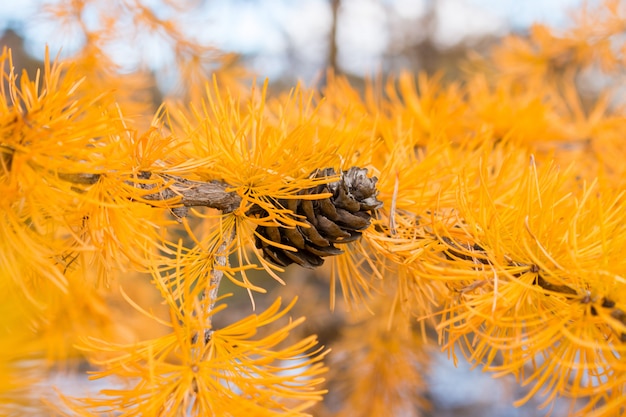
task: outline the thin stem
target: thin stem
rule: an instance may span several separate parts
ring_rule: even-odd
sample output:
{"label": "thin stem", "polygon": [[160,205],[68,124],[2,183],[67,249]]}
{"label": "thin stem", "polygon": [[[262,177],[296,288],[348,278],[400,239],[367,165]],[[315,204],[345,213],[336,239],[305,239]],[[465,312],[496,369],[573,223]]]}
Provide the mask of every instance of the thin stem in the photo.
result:
{"label": "thin stem", "polygon": [[212,326],[211,322],[212,318],[210,314],[213,310],[218,297],[219,287],[224,274],[223,270],[228,264],[228,248],[234,238],[234,229],[229,234],[224,236],[222,241],[217,250],[215,255],[214,266],[210,273],[210,278],[209,287],[202,292],[200,296],[201,305],[207,312],[208,320],[204,332],[204,340],[206,344],[211,339],[212,331]]}

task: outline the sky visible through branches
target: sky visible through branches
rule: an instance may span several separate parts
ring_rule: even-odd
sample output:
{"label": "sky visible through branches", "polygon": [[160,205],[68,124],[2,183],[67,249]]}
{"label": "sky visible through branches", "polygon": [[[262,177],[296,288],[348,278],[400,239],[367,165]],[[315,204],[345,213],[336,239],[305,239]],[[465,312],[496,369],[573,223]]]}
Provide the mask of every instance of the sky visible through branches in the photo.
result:
{"label": "sky visible through branches", "polygon": [[[309,83],[319,76],[325,64],[327,38],[331,18],[327,0],[303,0],[296,3],[284,0],[256,1],[230,0],[226,1],[206,1],[203,7],[204,11],[189,21],[189,30],[193,35],[224,50],[254,56],[253,67],[260,76],[272,79],[289,74]],[[436,0],[437,22],[434,38],[442,47],[450,47],[468,39],[491,35],[500,36],[510,30],[525,31],[534,21],[556,27],[566,21],[564,10],[576,7],[583,0],[552,0],[548,2],[539,0]],[[388,0],[381,2],[373,0],[344,0],[342,4],[343,12],[340,17],[338,39],[341,66],[348,72],[361,76],[371,75],[383,68],[389,42],[393,42],[385,13],[410,21],[418,20],[427,9],[429,0]],[[17,8],[13,2],[1,2],[0,7],[0,26],[16,25],[27,38],[26,46],[31,53],[38,53],[47,42],[53,51],[62,45],[68,55],[81,42],[69,34],[65,37],[51,36],[51,28],[42,21],[25,23],[41,2],[34,0],[23,0]],[[138,59],[160,65],[170,57],[162,52],[158,40],[148,39],[139,55],[137,50],[130,50],[123,44],[118,45],[112,55],[121,64],[132,68],[138,64]],[[295,74],[289,63],[290,54],[296,54],[299,64]]]}

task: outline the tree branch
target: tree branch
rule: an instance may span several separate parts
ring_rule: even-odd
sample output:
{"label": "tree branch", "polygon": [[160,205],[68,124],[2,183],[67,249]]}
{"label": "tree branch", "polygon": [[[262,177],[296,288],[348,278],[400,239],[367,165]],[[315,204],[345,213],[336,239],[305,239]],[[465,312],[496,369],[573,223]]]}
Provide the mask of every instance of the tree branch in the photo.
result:
{"label": "tree branch", "polygon": [[[170,200],[179,196],[182,207],[177,207],[172,209],[177,216],[186,217],[188,207],[207,207],[216,209],[226,213],[234,211],[241,204],[241,198],[235,193],[227,191],[229,185],[218,181],[203,182],[191,180],[168,174],[156,174],[146,171],[139,173],[139,179],[147,180],[156,175],[164,180],[165,186],[154,193],[143,196],[143,200],[154,201]],[[58,178],[75,184],[92,185],[98,182],[103,174],[73,173],[57,173]],[[159,187],[157,184],[126,181],[132,186],[149,191]]]}
{"label": "tree branch", "polygon": [[[229,185],[218,181],[204,182],[191,180],[167,174],[157,174],[171,184],[158,193],[148,195],[143,198],[150,200],[163,200],[173,198],[179,196],[184,207],[197,207],[202,206],[217,209],[227,213],[233,211],[238,208],[241,202],[241,198],[235,193],[226,191]],[[147,174],[149,179],[152,174],[148,172]]]}

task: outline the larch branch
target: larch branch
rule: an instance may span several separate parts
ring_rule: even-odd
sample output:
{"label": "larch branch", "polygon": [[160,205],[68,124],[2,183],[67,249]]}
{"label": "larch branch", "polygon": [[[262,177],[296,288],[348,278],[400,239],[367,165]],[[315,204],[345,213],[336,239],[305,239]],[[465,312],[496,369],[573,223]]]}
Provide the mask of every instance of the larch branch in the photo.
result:
{"label": "larch branch", "polygon": [[[139,174],[138,179],[145,180],[158,176],[164,180],[164,184],[161,188],[158,184],[127,181],[131,185],[146,190],[159,189],[155,193],[144,195],[143,199],[149,201],[162,201],[180,197],[179,203],[184,207],[173,208],[174,212],[180,217],[185,217],[187,207],[204,207],[213,208],[228,213],[239,207],[241,199],[236,193],[228,191],[229,185],[219,181],[211,181],[207,182],[191,180],[170,174],[157,174],[144,171]],[[57,173],[58,178],[75,184],[92,185],[98,182],[103,174],[77,173]]]}
{"label": "larch branch", "polygon": [[158,193],[148,195],[144,198],[151,200],[162,200],[177,197],[181,197],[180,203],[185,207],[198,207],[200,206],[212,208],[226,212],[231,212],[240,206],[241,199],[236,193],[227,191],[229,185],[222,182],[216,181],[205,182],[191,180],[167,174],[158,174],[170,184]]}

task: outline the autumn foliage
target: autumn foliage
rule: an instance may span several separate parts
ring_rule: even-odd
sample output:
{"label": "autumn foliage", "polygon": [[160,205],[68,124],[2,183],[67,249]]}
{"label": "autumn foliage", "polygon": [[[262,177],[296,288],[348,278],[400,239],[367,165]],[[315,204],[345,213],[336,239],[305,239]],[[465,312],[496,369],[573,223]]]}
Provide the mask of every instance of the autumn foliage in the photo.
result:
{"label": "autumn foliage", "polygon": [[[570,415],[601,416],[626,415],[626,198],[626,143],[626,111],[620,90],[626,68],[626,4],[613,0],[579,10],[566,30],[534,25],[526,36],[508,35],[487,54],[468,58],[462,79],[404,73],[369,82],[362,92],[340,76],[329,73],[322,88],[295,86],[287,93],[274,93],[232,62],[231,56],[188,38],[176,18],[184,7],[168,1],[174,17],[165,20],[139,0],[61,1],[46,12],[53,23],[80,32],[86,41],[76,53],[63,59],[48,51],[38,74],[15,73],[10,50],[2,51],[0,113],[0,415],[153,416],[347,416],[420,416],[429,406],[425,396],[429,349],[445,349],[454,361],[465,360],[497,376],[512,375],[529,390],[517,405],[540,396],[548,413],[557,398],[571,401]],[[121,74],[108,54],[108,44],[131,33],[160,37],[173,58],[178,86],[156,108],[152,103],[150,73]],[[53,370],[66,367],[82,373],[87,362],[91,381],[102,387],[80,397],[42,383]],[[326,347],[303,328],[305,318],[328,317],[345,314],[336,338]],[[235,288],[245,289],[253,306],[258,295],[270,291],[272,302],[241,318],[229,304]],[[320,304],[307,288],[290,285],[294,274],[319,264],[314,276],[330,293]],[[361,195],[367,177],[376,190]],[[101,20],[87,24],[83,17],[95,13]]]}

